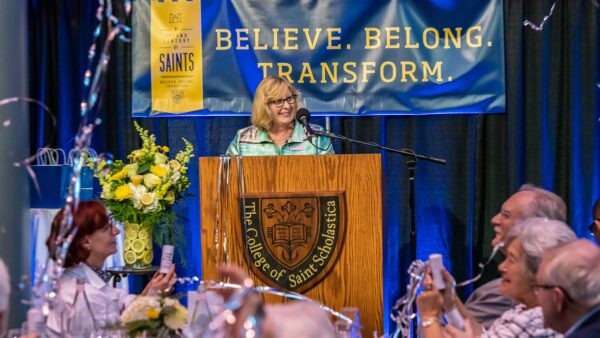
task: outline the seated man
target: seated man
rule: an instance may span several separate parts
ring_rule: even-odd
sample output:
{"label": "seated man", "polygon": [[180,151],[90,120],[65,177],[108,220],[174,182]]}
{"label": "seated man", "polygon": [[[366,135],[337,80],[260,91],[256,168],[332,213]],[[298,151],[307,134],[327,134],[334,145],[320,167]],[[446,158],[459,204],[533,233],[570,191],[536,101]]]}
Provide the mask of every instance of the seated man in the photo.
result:
{"label": "seated man", "polygon": [[[502,294],[514,300],[518,305],[506,311],[485,330],[478,323],[455,295],[454,288],[447,286],[452,284],[452,277],[447,273],[445,278],[447,287],[441,293],[433,287],[432,279],[425,279],[423,286],[424,290],[417,299],[417,305],[421,322],[421,337],[430,338],[435,338],[450,335],[452,337],[513,338],[541,338],[562,337],[560,334],[544,327],[542,312],[534,292],[535,277],[538,270],[540,262],[547,251],[559,245],[570,242],[576,239],[575,233],[563,222],[541,218],[529,218],[514,225],[505,236],[506,250],[507,255],[503,263],[499,267],[502,277],[499,290]],[[451,317],[464,317],[465,333],[450,325],[447,326],[445,335],[440,318],[443,309],[444,314]]]}
{"label": "seated man", "polygon": [[600,249],[589,240],[582,239],[558,247],[551,250],[544,256],[536,277],[536,284],[533,286],[539,303],[542,308],[545,326],[563,334],[568,338],[600,337]]}
{"label": "seated man", "polygon": [[[504,237],[516,222],[532,217],[541,217],[566,222],[566,205],[558,195],[530,184],[524,184],[520,189],[506,200],[502,205],[500,210],[491,220],[496,235],[492,242],[493,247],[504,241]],[[465,306],[473,316],[483,327],[487,328],[506,311],[517,305],[512,300],[499,292],[500,278],[491,281],[477,288],[465,302]]]}

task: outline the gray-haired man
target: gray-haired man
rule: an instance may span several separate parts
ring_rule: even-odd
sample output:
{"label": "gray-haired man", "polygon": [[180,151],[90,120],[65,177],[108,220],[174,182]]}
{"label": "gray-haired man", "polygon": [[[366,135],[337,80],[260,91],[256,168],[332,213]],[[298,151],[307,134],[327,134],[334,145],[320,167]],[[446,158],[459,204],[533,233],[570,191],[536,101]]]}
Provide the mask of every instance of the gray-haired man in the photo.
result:
{"label": "gray-haired man", "polygon": [[[557,195],[551,192],[531,184],[525,184],[515,193],[506,200],[502,205],[501,209],[491,220],[496,235],[492,241],[493,246],[502,243],[505,235],[516,222],[531,217],[543,217],[566,222],[566,206],[563,200]],[[487,283],[476,289],[466,301],[465,306],[470,312],[484,327],[488,328],[495,319],[499,318],[501,314],[515,305],[510,299],[500,294],[498,290],[500,279],[498,278]]]}
{"label": "gray-haired man", "polygon": [[533,287],[539,304],[542,308],[545,326],[564,334],[568,338],[577,338],[600,337],[600,251],[594,243],[584,238],[558,247],[551,250],[544,256],[536,276],[536,283]]}

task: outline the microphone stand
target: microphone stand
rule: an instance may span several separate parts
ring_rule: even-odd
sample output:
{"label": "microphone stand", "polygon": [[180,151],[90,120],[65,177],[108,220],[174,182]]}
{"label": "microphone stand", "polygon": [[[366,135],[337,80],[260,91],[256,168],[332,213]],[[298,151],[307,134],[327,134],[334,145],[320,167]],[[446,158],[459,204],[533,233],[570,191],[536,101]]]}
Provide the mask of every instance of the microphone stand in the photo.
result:
{"label": "microphone stand", "polygon": [[[416,260],[416,228],[415,205],[415,193],[414,184],[416,173],[416,166],[417,160],[423,160],[439,164],[445,164],[446,160],[430,156],[418,154],[410,149],[397,149],[383,146],[373,142],[367,142],[349,138],[324,131],[320,131],[310,130],[313,135],[307,135],[310,141],[311,136],[315,135],[327,137],[331,139],[335,139],[350,143],[357,144],[390,152],[400,154],[404,157],[406,165],[408,169],[409,183],[409,197],[410,219],[410,238],[411,262]],[[413,321],[413,333],[416,333],[416,321]]]}

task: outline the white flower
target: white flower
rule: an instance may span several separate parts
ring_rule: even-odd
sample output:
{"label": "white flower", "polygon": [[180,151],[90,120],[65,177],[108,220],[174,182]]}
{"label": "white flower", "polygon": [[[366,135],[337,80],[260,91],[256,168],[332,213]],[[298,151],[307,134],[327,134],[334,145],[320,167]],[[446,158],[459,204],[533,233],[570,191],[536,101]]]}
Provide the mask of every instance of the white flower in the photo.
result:
{"label": "white flower", "polygon": [[157,297],[143,296],[138,296],[123,312],[121,316],[121,321],[125,324],[138,320],[148,320],[146,311],[151,308],[157,309],[161,309],[160,301]]}
{"label": "white flower", "polygon": [[143,206],[143,212],[145,213],[149,213],[157,211],[160,207],[159,200],[156,196],[156,193],[152,192],[151,193],[147,192],[142,195],[141,202]]}
{"label": "white flower", "polygon": [[169,180],[170,180],[171,184],[175,184],[181,177],[181,173],[179,171],[175,171],[171,176]]}
{"label": "white flower", "polygon": [[165,307],[172,307],[176,310],[170,313],[164,317],[164,325],[173,330],[177,330],[184,326],[187,322],[187,316],[188,318],[187,310],[184,306],[180,304],[177,300],[169,298],[165,298],[164,303]]}
{"label": "white flower", "polygon": [[151,190],[152,189],[161,183],[161,179],[157,176],[151,173],[144,175],[144,179],[143,180],[146,187]]}
{"label": "white flower", "polygon": [[134,208],[141,210],[143,207],[141,200],[143,194],[147,192],[147,188],[143,185],[140,185],[136,186],[132,183],[129,183],[129,185],[132,190],[132,194],[131,199],[133,203]]}

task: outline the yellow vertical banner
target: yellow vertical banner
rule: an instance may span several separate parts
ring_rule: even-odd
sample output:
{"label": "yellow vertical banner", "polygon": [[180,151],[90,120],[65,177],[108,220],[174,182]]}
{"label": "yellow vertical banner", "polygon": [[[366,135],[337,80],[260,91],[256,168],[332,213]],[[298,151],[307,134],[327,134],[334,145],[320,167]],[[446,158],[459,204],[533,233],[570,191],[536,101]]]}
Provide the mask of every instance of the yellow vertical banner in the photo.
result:
{"label": "yellow vertical banner", "polygon": [[151,46],[151,66],[152,88],[151,92],[152,110],[165,113],[184,113],[203,109],[202,37],[201,26],[201,5],[200,0],[151,0],[151,22],[150,26]]}

